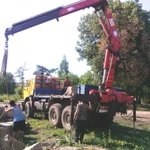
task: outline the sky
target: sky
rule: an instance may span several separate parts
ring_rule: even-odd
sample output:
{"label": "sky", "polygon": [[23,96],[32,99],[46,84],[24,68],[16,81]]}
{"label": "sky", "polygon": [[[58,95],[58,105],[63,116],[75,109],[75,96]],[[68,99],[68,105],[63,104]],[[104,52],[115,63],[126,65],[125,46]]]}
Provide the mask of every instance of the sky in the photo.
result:
{"label": "sky", "polygon": [[[80,76],[90,69],[85,60],[80,62],[76,59],[80,57],[79,56],[75,49],[76,43],[78,41],[79,37],[78,38],[79,33],[77,29],[81,16],[94,11],[94,9],[85,9],[60,18],[58,23],[56,19],[43,24],[34,27],[20,32],[13,35],[14,36],[9,36],[9,42],[7,72],[15,73],[18,68],[26,63],[26,68],[28,69],[25,73],[25,78],[31,78],[31,77],[36,69],[36,65],[40,65],[45,67],[49,69],[54,68],[58,68],[62,60],[64,55],[65,55],[69,64],[69,71]],[[1,17],[0,26],[0,66],[2,61],[4,50],[5,42],[5,38],[4,33],[6,28],[11,27],[11,25],[17,22],[49,10],[56,8],[60,6],[65,6],[72,3],[77,2],[77,0],[34,0],[0,0],[0,19]],[[140,0],[143,6],[143,9],[150,10],[149,0]]]}

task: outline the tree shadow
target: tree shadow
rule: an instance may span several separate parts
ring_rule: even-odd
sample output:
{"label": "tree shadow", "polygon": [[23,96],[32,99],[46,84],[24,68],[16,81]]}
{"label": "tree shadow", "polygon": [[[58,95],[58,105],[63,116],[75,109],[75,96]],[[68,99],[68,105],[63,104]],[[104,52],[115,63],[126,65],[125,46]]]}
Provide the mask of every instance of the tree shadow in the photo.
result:
{"label": "tree shadow", "polygon": [[35,138],[28,135],[37,135],[38,133],[38,131],[34,130],[29,126],[30,127],[26,127],[25,134],[23,139],[23,143],[27,146],[29,146],[37,142],[37,138]]}
{"label": "tree shadow", "polygon": [[[129,150],[135,149],[138,147],[139,150],[144,148],[144,150],[149,150],[150,144],[150,140],[149,142],[150,136],[150,131],[145,130],[135,129],[131,127],[123,126],[118,123],[114,122],[110,127],[111,128],[100,128],[102,129],[95,128],[91,128],[90,131],[94,132],[95,138],[100,139],[104,142],[98,143],[101,140],[94,140],[92,141],[93,145],[98,145],[106,148],[112,150],[116,150],[116,148],[121,147],[124,149],[131,149]],[[87,142],[86,144],[91,144],[91,142]]]}

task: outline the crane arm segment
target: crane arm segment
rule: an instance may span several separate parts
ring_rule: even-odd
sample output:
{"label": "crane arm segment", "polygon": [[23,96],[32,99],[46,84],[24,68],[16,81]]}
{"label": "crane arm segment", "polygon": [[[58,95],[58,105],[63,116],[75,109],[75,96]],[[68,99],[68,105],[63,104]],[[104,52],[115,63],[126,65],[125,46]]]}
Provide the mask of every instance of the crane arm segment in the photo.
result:
{"label": "crane arm segment", "polygon": [[80,0],[80,1],[68,5],[63,7],[63,6],[47,11],[43,13],[41,13],[37,15],[18,22],[13,24],[12,27],[6,28],[5,33],[6,38],[8,38],[9,35],[12,35],[19,32],[30,28],[44,23],[54,19],[57,19],[61,17],[78,11],[86,8],[93,7],[95,7],[94,8],[102,5],[108,1],[104,0]]}

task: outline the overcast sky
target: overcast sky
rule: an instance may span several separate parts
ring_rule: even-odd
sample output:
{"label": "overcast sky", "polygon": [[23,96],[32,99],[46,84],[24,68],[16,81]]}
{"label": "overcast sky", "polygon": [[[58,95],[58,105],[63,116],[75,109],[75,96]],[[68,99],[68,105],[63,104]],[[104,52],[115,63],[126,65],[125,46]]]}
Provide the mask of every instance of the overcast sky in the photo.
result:
{"label": "overcast sky", "polygon": [[[69,71],[75,74],[80,75],[84,74],[84,73],[91,68],[86,65],[86,61],[78,62],[77,59],[79,56],[75,49],[76,43],[78,39],[78,34],[77,27],[81,16],[85,14],[93,11],[93,9],[86,9],[60,18],[59,21],[53,20],[38,26],[29,29],[15,34],[14,36],[9,36],[9,52],[8,57],[7,72],[11,72],[13,73],[21,66],[25,63],[27,64],[28,71],[26,71],[25,76],[26,78],[30,78],[35,70],[36,65],[41,65],[50,69],[53,68],[58,68],[61,61],[65,54],[69,63]],[[2,61],[2,56],[3,58],[5,40],[4,33],[5,29],[9,27],[14,23],[23,20],[27,18],[41,13],[55,8],[60,6],[70,4],[77,1],[75,0],[32,0],[0,0],[0,16],[1,20],[0,27],[0,64]],[[150,5],[148,4],[148,0],[139,0],[143,5],[144,9],[150,10]]]}

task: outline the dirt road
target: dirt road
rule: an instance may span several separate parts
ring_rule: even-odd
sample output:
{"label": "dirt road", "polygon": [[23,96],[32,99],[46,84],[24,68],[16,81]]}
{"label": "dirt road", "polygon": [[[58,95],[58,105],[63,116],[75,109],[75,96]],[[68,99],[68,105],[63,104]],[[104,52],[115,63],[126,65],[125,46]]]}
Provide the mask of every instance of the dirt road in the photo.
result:
{"label": "dirt road", "polygon": [[[150,124],[150,112],[148,111],[136,111],[136,117],[135,126],[136,128],[140,128],[146,126]],[[121,116],[120,114],[117,114],[114,119],[114,120],[118,118],[118,117],[122,117]],[[132,118],[133,114],[132,112],[129,117],[130,117],[131,120],[133,120],[133,116]]]}

